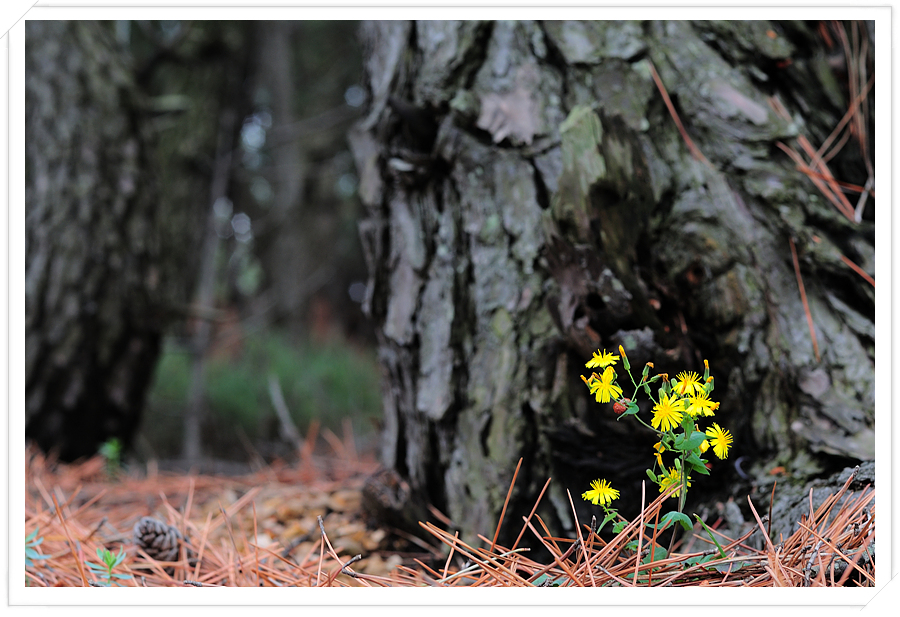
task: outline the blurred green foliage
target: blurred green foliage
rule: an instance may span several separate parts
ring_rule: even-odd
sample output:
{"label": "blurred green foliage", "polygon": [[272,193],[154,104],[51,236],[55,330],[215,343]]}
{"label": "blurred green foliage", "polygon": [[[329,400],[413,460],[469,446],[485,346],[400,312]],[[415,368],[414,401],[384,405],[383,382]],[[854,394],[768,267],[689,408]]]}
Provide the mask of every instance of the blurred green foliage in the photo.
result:
{"label": "blurred green foliage", "polygon": [[[203,423],[204,452],[216,458],[245,459],[247,438],[257,447],[267,441],[277,441],[279,425],[268,391],[268,375],[277,375],[292,420],[304,436],[313,418],[340,436],[343,419],[350,418],[356,437],[372,437],[375,421],[381,416],[381,396],[379,370],[373,351],[339,339],[315,344],[309,342],[296,346],[289,342],[288,337],[276,332],[249,334],[237,358],[212,356],[208,361],[206,371],[207,413]],[[142,429],[142,433],[156,456],[161,458],[178,457],[181,447],[183,411],[186,407],[191,375],[191,359],[187,350],[170,342],[165,346],[147,402]]]}

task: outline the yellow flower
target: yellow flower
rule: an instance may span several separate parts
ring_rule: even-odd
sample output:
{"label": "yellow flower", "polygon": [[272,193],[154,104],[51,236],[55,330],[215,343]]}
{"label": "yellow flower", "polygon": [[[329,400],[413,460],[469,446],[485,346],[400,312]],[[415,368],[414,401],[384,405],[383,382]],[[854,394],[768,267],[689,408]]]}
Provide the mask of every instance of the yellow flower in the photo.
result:
{"label": "yellow flower", "polygon": [[[678,497],[681,491],[682,475],[676,468],[672,467],[667,473],[663,473],[659,477],[660,494],[664,492],[673,486],[677,486],[676,490],[671,495],[671,497]],[[692,486],[690,480],[688,480],[686,486],[688,487]]]}
{"label": "yellow flower", "polygon": [[727,430],[723,429],[717,424],[713,423],[712,427],[706,429],[705,433],[710,439],[710,444],[713,448],[714,452],[718,458],[723,459],[727,458],[729,448],[733,440],[732,436]]}
{"label": "yellow flower", "polygon": [[714,402],[708,399],[708,394],[701,389],[697,394],[689,398],[689,405],[685,411],[693,417],[704,416],[713,416],[715,411],[719,406],[719,402]]}
{"label": "yellow flower", "polygon": [[587,362],[585,366],[588,368],[593,368],[598,367],[602,368],[610,365],[614,365],[619,359],[619,357],[608,352],[599,350],[594,353],[592,359]]}
{"label": "yellow flower", "polygon": [[618,399],[622,393],[622,389],[613,383],[616,376],[614,371],[610,365],[604,371],[601,377],[597,378],[594,374],[588,384],[590,388],[590,393],[596,395],[597,402],[602,403],[606,403],[613,399]]}
{"label": "yellow flower", "polygon": [[700,376],[694,372],[684,372],[684,371],[676,375],[676,382],[672,384],[673,391],[683,395],[691,395],[702,390],[702,385],[700,382]]}
{"label": "yellow flower", "polygon": [[591,481],[592,489],[583,493],[582,497],[586,500],[591,502],[595,505],[599,504],[605,506],[609,505],[613,500],[618,498],[620,494],[618,490],[612,488],[610,484],[604,479]]}
{"label": "yellow flower", "polygon": [[701,454],[705,453],[708,449],[710,445],[708,440],[704,440],[699,446]]}
{"label": "yellow flower", "polygon": [[684,406],[683,400],[677,399],[675,395],[666,395],[662,394],[659,402],[653,408],[654,414],[651,423],[654,429],[659,429],[663,431],[668,431],[680,425],[683,416]]}

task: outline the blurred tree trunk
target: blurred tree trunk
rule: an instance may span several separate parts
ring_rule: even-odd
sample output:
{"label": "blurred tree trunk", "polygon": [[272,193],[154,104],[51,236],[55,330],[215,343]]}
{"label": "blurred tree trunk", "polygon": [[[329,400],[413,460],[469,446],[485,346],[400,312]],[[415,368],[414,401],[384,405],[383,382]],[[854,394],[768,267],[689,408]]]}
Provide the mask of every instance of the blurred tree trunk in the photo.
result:
{"label": "blurred tree trunk", "polygon": [[231,23],[29,21],[26,36],[26,436],[67,460],[93,454],[104,441],[116,436],[128,446],[139,422],[145,392],[152,378],[163,330],[175,318],[190,313],[186,305],[194,286],[210,198],[211,180],[222,107],[237,105],[236,89],[243,76],[240,52],[245,28]]}
{"label": "blurred tree trunk", "polygon": [[94,453],[103,441],[115,437],[128,442],[139,421],[139,413],[158,353],[162,323],[160,300],[161,218],[165,212],[158,206],[158,193],[151,171],[152,150],[140,120],[132,68],[124,61],[106,27],[93,21],[29,21],[26,26],[26,435],[46,450],[55,450],[66,460]]}
{"label": "blurred tree trunk", "polygon": [[[624,345],[637,372],[650,360],[658,372],[701,371],[706,357],[716,378],[717,422],[735,434],[730,459],[714,463],[711,480],[695,477],[693,498],[747,493],[767,482],[769,468],[781,464],[796,483],[849,462],[874,459],[874,289],[843,262],[842,255],[874,274],[873,201],[859,224],[839,213],[776,145],[780,141],[797,147],[798,134],[821,145],[850,105],[833,68],[839,49],[828,50],[812,22],[367,22],[361,29],[371,101],[368,115],[351,134],[367,216],[360,229],[370,271],[367,308],[376,323],[384,375],[384,463],[395,472],[408,498],[393,509],[411,525],[427,515],[417,504],[432,502],[470,539],[493,533],[518,459],[524,458],[501,537],[514,540],[547,477],[554,479],[538,513],[562,532],[573,530],[569,490],[582,522],[590,521],[591,507],[579,497],[593,478],[604,477],[622,491],[621,512],[636,514],[655,435],[592,401],[579,377],[592,351]],[[852,139],[829,165],[839,179],[865,184],[864,158]],[[702,157],[692,157],[653,79],[654,66]],[[819,349],[814,349],[793,266],[790,241],[794,241]],[[793,119],[777,115],[768,97],[776,97]]]}

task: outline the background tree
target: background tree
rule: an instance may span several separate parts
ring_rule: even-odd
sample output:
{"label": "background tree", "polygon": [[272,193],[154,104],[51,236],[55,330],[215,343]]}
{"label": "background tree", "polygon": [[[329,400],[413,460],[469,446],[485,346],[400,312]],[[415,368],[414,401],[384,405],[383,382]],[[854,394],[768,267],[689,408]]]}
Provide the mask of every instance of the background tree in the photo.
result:
{"label": "background tree", "polygon": [[[296,449],[279,437],[267,386],[271,374],[279,375],[287,404],[300,428],[323,413],[323,427],[340,430],[343,416],[352,414],[359,437],[379,408],[377,388],[345,389],[344,380],[370,384],[378,379],[370,350],[372,337],[360,310],[365,268],[355,227],[361,211],[346,130],[359,115],[365,92],[357,85],[361,69],[354,22],[121,21],[28,25],[29,248],[28,337],[29,437],[69,458],[90,454],[108,437],[119,436],[139,458],[244,461],[249,451],[286,457]],[[117,338],[122,313],[154,343],[141,362],[130,365],[104,351],[93,374],[91,392],[58,406],[59,385],[90,366],[100,347]],[[115,169],[132,161],[105,155],[133,133],[140,162],[134,173]],[[127,374],[134,390],[110,412],[105,391]],[[104,237],[89,249],[97,264],[77,266],[89,244],[71,239],[76,232],[87,238]],[[67,303],[41,281],[60,281],[53,268],[66,273]],[[101,154],[102,165],[77,159],[82,145]],[[145,421],[134,437],[147,384],[151,382]],[[111,204],[123,198],[140,205],[114,211]],[[121,175],[132,175],[139,186],[119,185]],[[106,313],[94,314],[95,296],[102,297]],[[52,351],[62,339],[78,351]],[[59,366],[51,371],[44,359],[54,356]],[[61,447],[69,433],[78,445]],[[112,86],[104,73],[116,71]],[[106,260],[121,264],[111,271]],[[126,421],[104,420],[112,414]]]}
{"label": "background tree", "polygon": [[[347,288],[355,281],[365,280],[365,267],[358,245],[356,226],[361,208],[355,197],[355,176],[345,132],[359,116],[363,93],[358,85],[361,69],[355,34],[358,24],[350,22],[287,21],[254,21],[252,95],[255,113],[245,121],[244,158],[240,176],[245,191],[238,194],[237,205],[247,211],[253,222],[254,250],[265,273],[258,296],[258,312],[267,323],[283,325],[294,340],[302,340],[318,328],[314,323],[323,319],[314,313],[346,313]],[[256,124],[260,118],[269,124],[264,127]],[[265,135],[255,143],[252,138]],[[336,321],[350,321],[339,316]]]}
{"label": "background tree", "polygon": [[[183,315],[193,286],[213,171],[209,155],[214,152],[223,107],[234,98],[227,88],[229,74],[221,70],[241,41],[240,30],[218,21],[191,29],[173,24],[116,22],[66,21],[28,21],[26,35],[26,436],[67,460],[94,453],[102,442],[115,436],[128,445],[138,424],[144,396],[152,377],[164,326],[176,315]],[[207,71],[188,75],[179,68],[192,55],[205,60]],[[231,72],[240,75],[239,64],[232,64]]]}
{"label": "background tree", "polygon": [[[593,402],[578,376],[593,350],[624,345],[636,367],[653,360],[658,372],[699,371],[707,358],[716,379],[717,420],[736,436],[731,460],[716,465],[713,483],[695,482],[707,496],[750,492],[771,482],[766,472],[780,464],[796,483],[856,461],[874,460],[874,288],[844,261],[874,273],[874,199],[862,200],[859,212],[835,208],[778,145],[822,144],[870,83],[872,27],[809,22],[368,22],[361,28],[371,106],[351,135],[367,217],[360,230],[370,270],[366,307],[375,322],[384,374],[384,462],[395,474],[374,479],[369,493],[391,495],[385,507],[411,527],[428,514],[415,504],[433,502],[471,540],[494,529],[519,457],[525,458],[509,508],[527,513],[548,476],[554,478],[540,514],[560,531],[571,531],[570,490],[582,521],[590,520],[590,507],[578,498],[591,479],[604,476],[622,491],[622,514],[635,514],[654,437]],[[870,180],[873,119],[870,96],[855,119],[854,137],[827,162],[836,177],[861,186]],[[797,286],[801,275],[808,309]]]}

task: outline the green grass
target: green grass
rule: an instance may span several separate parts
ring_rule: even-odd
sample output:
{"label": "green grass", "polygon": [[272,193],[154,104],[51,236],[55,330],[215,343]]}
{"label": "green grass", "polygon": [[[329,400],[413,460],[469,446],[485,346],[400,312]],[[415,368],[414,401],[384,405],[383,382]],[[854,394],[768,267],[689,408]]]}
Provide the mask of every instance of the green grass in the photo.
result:
{"label": "green grass", "polygon": [[[271,372],[278,377],[291,417],[303,434],[314,419],[339,434],[343,420],[350,417],[356,434],[362,436],[372,432],[373,420],[381,416],[381,395],[378,366],[373,351],[359,348],[342,341],[295,346],[276,331],[248,336],[238,359],[212,358],[207,363],[206,376],[207,416],[204,420],[204,450],[215,456],[229,459],[226,453],[235,453],[239,459],[246,453],[239,436],[241,432],[253,442],[277,439],[278,423],[268,391],[268,377]],[[155,453],[159,457],[175,457],[180,453],[183,417],[190,385],[190,355],[172,343],[165,346],[148,399],[141,431]]]}

